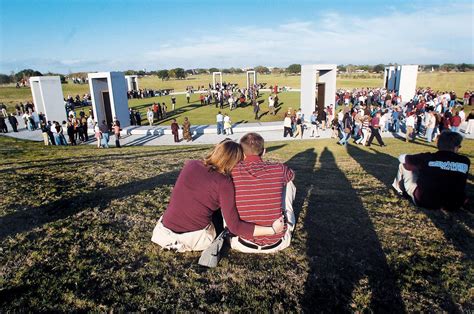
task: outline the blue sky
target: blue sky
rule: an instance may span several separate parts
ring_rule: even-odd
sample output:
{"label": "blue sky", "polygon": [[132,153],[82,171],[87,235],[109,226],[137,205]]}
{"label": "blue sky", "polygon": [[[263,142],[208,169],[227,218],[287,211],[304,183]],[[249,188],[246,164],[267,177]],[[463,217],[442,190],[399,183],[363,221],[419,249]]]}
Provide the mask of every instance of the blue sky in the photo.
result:
{"label": "blue sky", "polygon": [[218,1],[82,0],[0,0],[0,72],[7,73],[27,68],[64,73],[80,71],[104,71],[134,69],[154,69],[180,67],[188,68],[209,67],[244,67],[260,65],[285,67],[292,63],[374,64],[391,62],[424,64],[431,63],[474,63],[474,6],[472,1],[307,1],[288,0]]}

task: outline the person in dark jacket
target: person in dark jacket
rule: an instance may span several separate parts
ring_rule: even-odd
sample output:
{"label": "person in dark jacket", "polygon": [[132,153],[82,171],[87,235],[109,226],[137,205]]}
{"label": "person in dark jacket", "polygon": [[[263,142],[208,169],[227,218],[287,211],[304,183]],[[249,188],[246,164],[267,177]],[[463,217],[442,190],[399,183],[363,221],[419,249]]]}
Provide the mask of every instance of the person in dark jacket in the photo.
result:
{"label": "person in dark jacket", "polygon": [[18,132],[18,128],[17,130],[18,124],[19,124],[17,119],[16,118],[13,114],[12,112],[8,118],[9,121],[11,125],[14,132]]}
{"label": "person in dark jacket", "polygon": [[177,124],[176,119],[174,119],[172,120],[171,129],[172,133],[174,137],[174,142],[179,142],[179,134],[178,136],[179,125]]}

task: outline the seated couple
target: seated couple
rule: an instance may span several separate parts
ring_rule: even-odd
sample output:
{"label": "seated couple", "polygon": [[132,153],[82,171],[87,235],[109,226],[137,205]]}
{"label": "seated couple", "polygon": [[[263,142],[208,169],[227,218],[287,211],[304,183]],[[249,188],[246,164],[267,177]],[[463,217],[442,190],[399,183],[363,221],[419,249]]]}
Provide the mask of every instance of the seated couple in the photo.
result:
{"label": "seated couple", "polygon": [[458,209],[464,205],[467,201],[465,193],[470,164],[469,158],[458,154],[463,138],[459,133],[447,130],[442,132],[439,137],[437,143],[438,151],[434,153],[424,153],[412,155],[401,155],[399,158],[400,163],[397,175],[392,185],[395,190],[401,195],[406,192],[415,205],[431,209],[442,209],[451,210]]}
{"label": "seated couple", "polygon": [[220,209],[226,226],[233,235],[230,242],[232,249],[247,253],[273,253],[289,246],[295,221],[292,205],[296,191],[293,181],[295,173],[284,164],[263,161],[264,150],[264,140],[258,133],[248,133],[242,137],[239,144],[229,139],[219,143],[205,159],[187,161],[179,175],[166,210],[153,231],[152,241],[164,248],[174,249],[180,252],[205,250],[217,236],[212,220],[213,213]]}

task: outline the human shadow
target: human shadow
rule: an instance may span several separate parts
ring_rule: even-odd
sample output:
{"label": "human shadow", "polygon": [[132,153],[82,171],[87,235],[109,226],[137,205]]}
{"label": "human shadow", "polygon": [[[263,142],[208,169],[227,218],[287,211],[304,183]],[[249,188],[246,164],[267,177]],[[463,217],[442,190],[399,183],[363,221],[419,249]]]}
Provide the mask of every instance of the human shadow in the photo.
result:
{"label": "human shadow", "polygon": [[[433,223],[437,228],[443,232],[447,240],[455,246],[457,250],[463,253],[467,258],[472,259],[474,254],[474,238],[471,232],[466,229],[465,225],[470,226],[474,224],[473,204],[469,202],[465,209],[454,211],[431,210],[419,207],[417,209],[425,214]],[[373,176],[384,183],[387,189],[391,189],[391,185],[398,169],[399,163],[397,158],[376,150],[371,150],[376,154],[371,154],[353,145],[348,145],[347,150],[351,157],[361,165],[367,173]],[[467,184],[467,195],[474,195],[474,188],[471,184]]]}
{"label": "human shadow", "polygon": [[283,144],[281,145],[277,145],[269,146],[265,149],[266,153],[268,153],[274,151],[275,151],[286,146],[287,146],[287,144]]}
{"label": "human shadow", "polygon": [[10,236],[29,231],[48,223],[67,218],[80,212],[87,209],[96,207],[103,208],[107,207],[112,200],[124,198],[145,191],[150,190],[162,185],[173,184],[177,177],[179,171],[166,172],[143,180],[129,182],[118,186],[109,187],[58,200],[47,204],[16,211],[0,218],[0,241]]}
{"label": "human shadow", "polygon": [[124,146],[128,147],[129,146],[142,146],[149,142],[158,138],[162,136],[161,134],[157,134],[155,135],[145,135],[141,137],[131,141],[123,145]]}
{"label": "human shadow", "polygon": [[[305,283],[303,301],[305,311],[312,312],[350,312],[355,310],[351,307],[354,292],[363,289],[359,294],[365,294],[370,300],[370,308],[375,312],[404,312],[405,310],[395,276],[389,267],[379,239],[369,216],[361,201],[343,172],[338,168],[333,155],[326,146],[319,157],[320,168],[303,175],[307,186],[310,181],[312,188],[308,194],[307,201],[306,216],[304,220],[304,230],[307,234],[307,254],[310,266],[310,273]],[[302,156],[294,156],[298,159],[308,160],[311,165],[317,154],[306,151]]]}

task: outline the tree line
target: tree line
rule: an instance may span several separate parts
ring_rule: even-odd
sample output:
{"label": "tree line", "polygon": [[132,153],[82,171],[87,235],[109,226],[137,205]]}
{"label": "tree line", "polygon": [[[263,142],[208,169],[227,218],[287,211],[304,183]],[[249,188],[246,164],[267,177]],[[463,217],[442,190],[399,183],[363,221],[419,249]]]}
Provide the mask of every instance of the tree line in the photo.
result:
{"label": "tree line", "polygon": [[[220,68],[213,67],[207,68],[186,69],[182,68],[164,69],[154,71],[138,70],[129,70],[125,71],[125,75],[137,75],[141,76],[148,75],[157,75],[161,80],[178,79],[185,79],[188,75],[207,74],[214,72],[221,72],[225,74],[239,74],[244,72],[244,69],[232,67],[230,68]],[[67,83],[65,75],[49,72],[44,74],[38,71],[31,69],[25,69],[16,73],[12,72],[10,75],[4,74],[0,74],[0,84],[16,83],[33,76],[54,75],[59,75],[62,83]],[[420,71],[443,71],[448,72],[452,71],[465,72],[474,70],[474,64],[459,63],[459,64],[449,63],[443,64],[430,64],[420,65]],[[292,64],[287,67],[268,67],[260,65],[247,70],[253,70],[260,74],[278,74],[293,75],[301,73],[301,64]],[[374,73],[382,73],[386,65],[382,64],[372,65],[364,65],[343,64],[336,66],[339,72],[353,73],[358,70]],[[389,63],[388,65],[397,65]]]}

